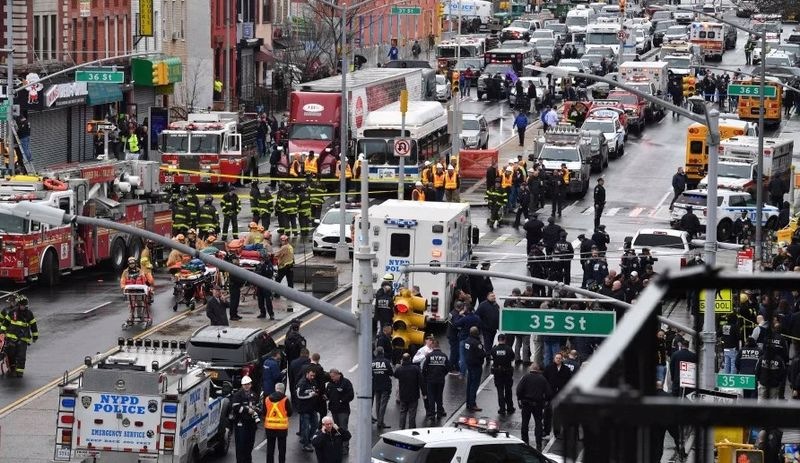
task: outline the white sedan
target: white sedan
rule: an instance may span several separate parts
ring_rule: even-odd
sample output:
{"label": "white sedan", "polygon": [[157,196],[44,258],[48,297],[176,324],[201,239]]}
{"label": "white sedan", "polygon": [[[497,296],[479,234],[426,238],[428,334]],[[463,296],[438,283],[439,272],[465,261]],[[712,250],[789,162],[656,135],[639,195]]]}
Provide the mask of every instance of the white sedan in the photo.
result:
{"label": "white sedan", "polygon": [[451,85],[444,75],[438,74],[436,76],[436,99],[439,101],[446,101],[450,99],[452,95],[451,90]]}
{"label": "white sedan", "polygon": [[[312,235],[312,251],[315,256],[324,252],[334,252],[339,241],[340,231],[341,209],[337,208],[333,208],[328,210],[318,222],[317,226]],[[351,225],[355,216],[360,213],[360,208],[347,208],[345,220],[346,230],[346,242],[350,250],[354,250],[350,235]]]}

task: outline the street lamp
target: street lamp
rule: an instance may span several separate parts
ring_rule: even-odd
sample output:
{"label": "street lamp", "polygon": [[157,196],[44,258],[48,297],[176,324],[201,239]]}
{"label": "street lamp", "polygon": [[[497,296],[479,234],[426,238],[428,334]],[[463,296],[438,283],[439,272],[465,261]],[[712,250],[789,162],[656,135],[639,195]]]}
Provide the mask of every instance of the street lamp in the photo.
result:
{"label": "street lamp", "polygon": [[736,29],[741,30],[751,35],[760,36],[762,55],[759,70],[759,101],[758,138],[756,193],[756,222],[754,268],[757,272],[760,270],[763,248],[762,238],[763,236],[763,227],[761,218],[763,214],[764,191],[763,176],[763,160],[764,138],[765,112],[765,80],[766,76],[765,67],[766,41],[766,29],[760,32],[747,28],[735,23],[697,9],[677,7],[678,10],[692,12],[712,18],[716,21],[726,24]]}

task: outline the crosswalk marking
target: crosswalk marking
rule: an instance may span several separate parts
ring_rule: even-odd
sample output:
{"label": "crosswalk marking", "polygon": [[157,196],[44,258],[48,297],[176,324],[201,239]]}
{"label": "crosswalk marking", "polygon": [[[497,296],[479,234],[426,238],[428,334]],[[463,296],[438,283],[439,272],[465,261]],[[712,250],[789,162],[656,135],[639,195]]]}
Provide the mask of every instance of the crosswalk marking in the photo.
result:
{"label": "crosswalk marking", "polygon": [[634,217],[638,216],[638,215],[645,209],[641,207],[637,207],[630,212],[629,216]]}
{"label": "crosswalk marking", "polygon": [[621,209],[620,207],[616,207],[614,208],[610,208],[607,213],[603,214],[606,216],[613,216],[617,214]]}
{"label": "crosswalk marking", "polygon": [[507,241],[511,236],[512,235],[507,233],[501,235],[495,239],[492,243],[490,243],[491,246],[498,245]]}

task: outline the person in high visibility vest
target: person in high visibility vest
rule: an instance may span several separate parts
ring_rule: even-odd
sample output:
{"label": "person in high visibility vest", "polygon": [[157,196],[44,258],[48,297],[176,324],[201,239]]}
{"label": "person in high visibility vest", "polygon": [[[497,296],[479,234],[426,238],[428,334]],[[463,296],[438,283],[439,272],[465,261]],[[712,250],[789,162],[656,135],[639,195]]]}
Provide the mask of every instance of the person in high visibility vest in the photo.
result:
{"label": "person in high visibility vest", "polygon": [[511,166],[507,166],[502,174],[500,178],[501,182],[501,187],[506,193],[506,205],[505,203],[506,212],[508,212],[509,202],[510,197],[513,185],[513,169]]}
{"label": "person in high visibility vest", "polygon": [[459,188],[460,184],[459,177],[453,165],[448,165],[447,172],[445,175],[445,183],[444,187],[446,196],[446,202],[460,202],[459,193]]}
{"label": "person in high visibility vest", "polygon": [[273,463],[276,446],[278,450],[278,462],[285,463],[286,459],[286,442],[288,433],[289,419],[293,412],[291,404],[285,394],[286,386],[282,383],[275,384],[275,391],[268,395],[264,401],[264,406],[265,416],[263,420],[267,443],[267,453],[266,462]]}
{"label": "person in high visibility vest", "polygon": [[[289,168],[289,175],[292,177],[301,177],[303,173],[303,164],[301,160],[300,154],[296,153],[295,154]],[[307,152],[302,154],[307,155]]]}
{"label": "person in high visibility vest", "polygon": [[435,171],[433,173],[433,185],[436,192],[436,201],[443,201],[444,197],[445,174],[443,165],[437,162]]}
{"label": "person in high visibility vest", "polygon": [[221,100],[222,96],[223,87],[223,83],[220,79],[215,79],[213,83],[214,99],[215,100]]}
{"label": "person in high visibility vest", "polygon": [[207,195],[202,206],[200,208],[198,214],[198,223],[197,225],[199,229],[198,236],[202,239],[207,239],[210,230],[215,233],[219,231],[219,213],[213,203],[213,195]]}
{"label": "person in high visibility vest", "polygon": [[11,307],[3,310],[0,314],[0,333],[5,334],[5,352],[8,358],[10,370],[9,374],[18,377],[22,377],[25,369],[27,349],[30,344],[37,341],[39,336],[36,318],[28,307],[29,303],[27,296],[17,294]]}
{"label": "person in high visibility vest", "polygon": [[412,192],[411,196],[413,201],[425,201],[426,197],[424,189],[424,186],[422,182],[418,181],[415,185],[415,189]]}
{"label": "person in high visibility vest", "polygon": [[354,178],[356,179],[360,179],[362,162],[366,159],[364,153],[360,153],[355,163],[354,164]]}
{"label": "person in high visibility vest", "polygon": [[423,169],[421,175],[421,180],[423,184],[433,183],[433,168],[430,161],[425,161]]}
{"label": "person in high visibility vest", "polygon": [[304,172],[306,176],[310,174],[316,175],[318,171],[318,160],[315,156],[315,151],[311,150],[305,160],[303,166]]}
{"label": "person in high visibility vest", "polygon": [[[349,180],[353,178],[353,174],[352,169],[349,163],[345,163],[345,177],[348,181]],[[336,178],[339,179],[340,177],[341,164],[341,160],[338,160],[336,166]]]}
{"label": "person in high visibility vest", "polygon": [[270,190],[269,186],[265,186],[261,200],[262,215],[261,216],[261,223],[267,230],[269,227],[271,222],[271,218],[274,214],[275,210],[275,198]]}
{"label": "person in high visibility vest", "polygon": [[129,135],[127,139],[127,149],[126,160],[138,160],[140,155],[139,137],[133,130]]}
{"label": "person in high visibility vest", "polygon": [[301,237],[306,238],[313,229],[311,198],[308,192],[306,183],[300,185],[300,190],[298,194],[298,208],[299,230]]}

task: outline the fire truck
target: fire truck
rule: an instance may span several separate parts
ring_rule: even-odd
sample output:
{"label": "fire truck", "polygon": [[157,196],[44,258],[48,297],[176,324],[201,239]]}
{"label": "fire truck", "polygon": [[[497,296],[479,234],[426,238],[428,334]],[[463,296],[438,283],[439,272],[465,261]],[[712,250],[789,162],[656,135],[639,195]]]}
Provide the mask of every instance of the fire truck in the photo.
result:
{"label": "fire truck", "polygon": [[222,185],[236,182],[238,176],[247,175],[255,170],[258,160],[256,145],[257,118],[232,112],[205,112],[203,113],[190,113],[185,121],[174,121],[160,134],[159,149],[162,165],[160,181],[165,184],[209,184]]}
{"label": "fire truck", "polygon": [[192,363],[186,352],[186,341],[120,338],[117,347],[107,354],[86,357],[84,363],[87,368],[76,377],[65,376],[59,385],[58,407],[53,461],[85,461],[131,463],[142,462],[198,462],[210,452],[223,457],[229,449],[231,431],[228,425],[230,383],[219,387],[214,385],[202,362]]}
{"label": "fire truck", "polygon": [[[0,203],[36,202],[60,209],[69,214],[101,218],[151,231],[167,237],[171,236],[171,212],[167,204],[156,202],[159,189],[158,174],[159,164],[151,161],[103,161],[40,172],[40,176],[16,176],[0,181]],[[115,272],[122,271],[128,256],[139,257],[144,245],[141,239],[113,230],[82,225],[75,227],[70,224],[55,226],[0,213],[0,250],[2,257],[0,264],[0,279],[8,279],[19,283],[38,280],[50,286],[58,283],[61,275],[109,261]]]}

